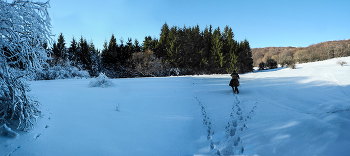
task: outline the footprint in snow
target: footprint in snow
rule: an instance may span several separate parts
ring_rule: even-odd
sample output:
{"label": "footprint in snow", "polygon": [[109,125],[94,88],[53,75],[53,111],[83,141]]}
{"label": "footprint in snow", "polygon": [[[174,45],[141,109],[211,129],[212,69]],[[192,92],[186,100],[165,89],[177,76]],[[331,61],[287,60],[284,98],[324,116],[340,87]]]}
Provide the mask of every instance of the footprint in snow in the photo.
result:
{"label": "footprint in snow", "polygon": [[39,133],[37,134],[32,138],[36,139],[41,136],[41,133]]}

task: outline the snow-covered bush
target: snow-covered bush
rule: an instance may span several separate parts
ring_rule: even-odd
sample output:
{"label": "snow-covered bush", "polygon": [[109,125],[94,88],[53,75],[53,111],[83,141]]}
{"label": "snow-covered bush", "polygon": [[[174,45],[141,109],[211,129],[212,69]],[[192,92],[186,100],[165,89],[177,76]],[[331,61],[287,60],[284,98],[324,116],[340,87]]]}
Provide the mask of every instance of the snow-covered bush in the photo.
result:
{"label": "snow-covered bush", "polygon": [[103,88],[108,87],[116,85],[110,80],[109,79],[104,73],[100,73],[99,76],[91,81],[90,80],[89,87],[101,87]]}
{"label": "snow-covered bush", "polygon": [[5,129],[6,124],[13,124],[17,126],[17,128],[25,131],[30,129],[34,126],[36,119],[39,115],[38,105],[39,103],[27,95],[29,88],[25,81],[25,77],[43,69],[43,65],[47,64],[48,55],[43,45],[52,43],[51,34],[51,29],[50,18],[47,9],[49,6],[48,2],[45,3],[37,2],[16,0],[10,3],[4,0],[0,0],[0,125],[4,125]]}
{"label": "snow-covered bush", "polygon": [[180,74],[180,70],[177,68],[171,68],[169,74],[170,75],[175,76],[179,76]]}
{"label": "snow-covered bush", "polygon": [[39,103],[33,99],[27,94],[30,90],[23,77],[19,76],[21,73],[12,68],[10,68],[6,65],[3,62],[0,69],[0,124],[16,124],[19,129],[26,131],[33,127],[35,122],[40,113],[37,107],[38,107]]}
{"label": "snow-covered bush", "polygon": [[343,67],[343,65],[347,64],[348,63],[342,60],[337,60],[339,61],[335,62]]}
{"label": "snow-covered bush", "polygon": [[46,68],[46,69],[39,71],[38,71],[34,77],[27,79],[34,80],[49,80],[60,79],[85,78],[90,78],[90,76],[88,72],[84,70],[80,70],[76,67],[68,65],[68,66],[57,65],[55,66]]}

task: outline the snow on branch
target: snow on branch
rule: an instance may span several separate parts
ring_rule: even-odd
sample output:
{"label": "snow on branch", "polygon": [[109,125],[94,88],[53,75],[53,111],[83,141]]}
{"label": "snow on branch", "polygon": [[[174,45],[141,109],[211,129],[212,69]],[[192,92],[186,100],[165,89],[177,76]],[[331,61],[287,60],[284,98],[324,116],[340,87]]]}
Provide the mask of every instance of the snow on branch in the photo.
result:
{"label": "snow on branch", "polygon": [[34,127],[36,120],[39,116],[40,112],[38,109],[39,102],[34,100],[29,96],[27,94],[30,90],[28,85],[26,83],[24,77],[34,73],[36,71],[40,71],[46,63],[48,56],[44,46],[52,43],[50,18],[47,9],[49,7],[49,3],[34,2],[30,1],[14,0],[11,4],[4,0],[0,0],[0,125],[5,125],[1,128],[7,131],[5,133],[12,133],[6,126],[6,124],[14,124],[18,126],[17,128],[26,131]]}
{"label": "snow on branch", "polygon": [[41,69],[43,64],[45,64],[48,57],[47,53],[43,47],[44,44],[52,44],[51,31],[51,20],[48,13],[47,9],[49,6],[48,2],[44,3],[27,1],[16,0],[11,3],[5,2],[4,0],[0,0],[0,57],[6,58],[10,66],[15,66],[19,68],[29,70],[27,71]]}
{"label": "snow on branch", "polygon": [[90,80],[89,87],[101,87],[103,88],[108,87],[116,85],[110,80],[109,79],[104,73],[100,73],[98,77],[97,78],[92,80],[91,82]]}
{"label": "snow on branch", "polygon": [[40,114],[40,112],[38,109],[39,102],[32,99],[32,97],[28,96],[26,92],[30,91],[29,87],[23,78],[15,76],[17,72],[13,68],[9,68],[6,64],[2,63],[0,66],[0,98],[1,96],[0,103],[0,124],[5,124],[12,120],[18,121],[18,129],[26,131],[32,128]]}

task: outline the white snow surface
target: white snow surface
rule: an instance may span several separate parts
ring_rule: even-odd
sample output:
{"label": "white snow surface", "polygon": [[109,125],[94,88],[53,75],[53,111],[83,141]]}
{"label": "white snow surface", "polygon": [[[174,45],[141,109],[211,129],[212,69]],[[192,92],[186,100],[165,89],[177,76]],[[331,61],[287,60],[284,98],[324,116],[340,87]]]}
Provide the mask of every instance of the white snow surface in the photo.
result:
{"label": "white snow surface", "polygon": [[[115,86],[107,88],[88,88],[91,79],[81,79],[38,81],[31,81],[31,90],[30,95],[35,96],[41,103],[42,117],[38,119],[36,126],[33,130],[26,132],[15,131],[20,134],[15,138],[0,135],[0,155],[24,155],[28,156],[35,155],[124,155],[172,155],[176,156],[185,155],[213,155],[219,151],[221,155],[229,155],[240,154],[243,147],[243,155],[348,155],[350,151],[350,56],[336,59],[296,65],[297,69],[281,68],[245,74],[240,75],[240,94],[236,95],[228,85],[230,80],[230,75],[212,75],[154,78],[143,78],[111,79]],[[231,133],[225,133],[228,122],[237,121],[235,135],[230,136]],[[342,67],[335,62],[340,59],[349,63]],[[207,131],[209,121],[211,130],[209,138]],[[203,123],[205,115],[207,124]],[[115,110],[119,103],[119,111]],[[214,149],[210,147],[212,141]]]}

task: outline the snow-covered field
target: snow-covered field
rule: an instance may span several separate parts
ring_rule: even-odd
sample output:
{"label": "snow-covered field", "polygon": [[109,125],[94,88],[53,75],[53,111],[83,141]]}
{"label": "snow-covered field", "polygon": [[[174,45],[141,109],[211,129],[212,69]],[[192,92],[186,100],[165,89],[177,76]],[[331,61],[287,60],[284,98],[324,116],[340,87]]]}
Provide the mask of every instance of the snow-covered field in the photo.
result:
{"label": "snow-covered field", "polygon": [[[157,155],[213,155],[219,153],[223,155],[232,155],[237,154],[252,155],[350,155],[350,65],[342,66],[336,64],[337,58],[313,63],[298,64],[296,69],[281,68],[253,73],[241,74],[240,94],[236,95],[232,93],[232,89],[228,86],[230,79],[230,75],[214,75],[156,78],[145,78],[113,79],[114,86],[106,88],[88,88],[91,79],[42,81],[30,82],[32,90],[29,94],[34,96],[41,102],[42,118],[38,119],[35,129],[26,133],[22,132],[15,138],[0,136],[0,155],[37,155],[41,156],[48,155]],[[340,59],[350,63],[350,56]]]}

